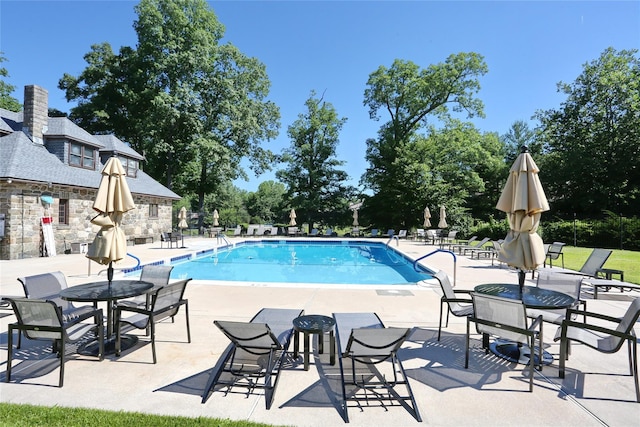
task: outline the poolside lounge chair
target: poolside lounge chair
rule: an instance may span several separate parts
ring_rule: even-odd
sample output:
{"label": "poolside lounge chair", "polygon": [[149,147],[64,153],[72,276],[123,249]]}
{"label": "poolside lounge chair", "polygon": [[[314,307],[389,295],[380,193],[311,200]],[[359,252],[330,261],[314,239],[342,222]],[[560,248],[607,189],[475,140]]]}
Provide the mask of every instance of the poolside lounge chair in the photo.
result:
{"label": "poolside lounge chair", "polygon": [[407,236],[407,231],[405,228],[404,230],[400,230],[398,234],[398,238],[400,239],[405,238],[406,240]]}
{"label": "poolside lounge chair", "polygon": [[416,232],[415,236],[416,240],[421,240],[425,238],[425,230],[420,228],[416,230]]}
{"label": "poolside lounge chair", "polygon": [[486,237],[479,241],[471,243],[471,244],[460,246],[456,246],[456,247],[461,255],[467,255],[467,252],[471,252],[478,249],[482,250],[485,244],[490,241],[490,238]]}
{"label": "poolside lounge chair", "polygon": [[293,227],[288,227],[287,232],[288,235],[291,236],[297,236],[299,233],[299,228],[296,226],[291,226]]}
{"label": "poolside lounge chair", "polygon": [[370,237],[379,237],[379,230],[377,229],[372,229],[370,235],[371,233]]}
{"label": "poolside lounge chair", "polygon": [[231,344],[224,350],[210,374],[208,382],[202,394],[202,403],[206,402],[212,391],[223,388],[230,392],[233,387],[245,387],[249,389],[248,393],[257,388],[264,388],[266,409],[270,409],[273,399],[284,357],[289,346],[293,331],[293,320],[303,314],[304,310],[294,309],[264,308],[249,322],[225,321],[214,321],[215,325],[231,340]]}
{"label": "poolside lounge chair", "polygon": [[[123,324],[127,324],[139,329],[150,329],[150,337],[152,349],[153,363],[157,363],[155,344],[155,324],[170,317],[173,323],[175,318],[181,306],[185,305],[185,313],[188,343],[191,343],[188,306],[188,300],[183,298],[186,286],[191,279],[184,279],[159,288],[151,295],[151,302],[149,307],[131,307],[119,305],[115,306],[115,323],[117,326],[115,355],[119,357],[121,350],[121,336]],[[129,317],[122,317],[123,312],[129,312],[134,314]]]}
{"label": "poolside lounge chair", "polygon": [[334,232],[333,232],[332,228],[327,228],[324,233],[323,236],[326,237],[332,237]]}
{"label": "poolside lounge chair", "polygon": [[319,232],[320,231],[316,228],[312,228],[311,233],[308,235],[312,237],[317,237]]}
{"label": "poolside lounge chair", "polygon": [[384,237],[388,237],[390,238],[394,236],[395,234],[395,230],[393,229],[388,229],[386,233],[385,232]]}
{"label": "poolside lounge chair", "polygon": [[440,340],[444,307],[445,303],[448,307],[446,318],[445,328],[448,326],[449,314],[450,313],[458,317],[465,317],[473,314],[473,302],[470,294],[471,290],[454,290],[446,273],[442,269],[432,276],[440,283],[443,294],[441,298],[440,313],[438,335],[438,341]]}
{"label": "poolside lounge chair", "polygon": [[558,271],[569,274],[575,274],[595,278],[599,278],[599,270],[602,269],[605,263],[612,253],[612,250],[595,248],[591,253],[579,271],[558,268],[553,266],[553,271]]}
{"label": "poolside lounge chair", "polygon": [[[565,364],[569,354],[569,341],[576,341],[603,353],[617,353],[627,341],[630,372],[635,381],[636,401],[640,403],[640,387],[638,375],[637,338],[634,331],[634,327],[640,316],[640,298],[635,298],[621,319],[597,313],[569,310],[566,318],[557,332],[554,340],[560,340],[559,378],[565,378]],[[596,319],[594,323],[581,322],[571,319],[572,314],[579,315],[585,315],[589,320]]]}
{"label": "poolside lounge chair", "polygon": [[[483,347],[488,353],[489,345],[489,335],[526,345],[533,351],[537,349],[539,353],[537,357],[529,356],[529,392],[533,391],[534,366],[537,359],[540,371],[542,368],[543,355],[542,351],[543,345],[542,326],[543,322],[541,316],[535,319],[532,323],[528,324],[525,307],[521,300],[479,294],[474,292],[472,295],[474,307],[474,315],[467,317],[466,351],[465,356],[465,369],[468,368],[470,343],[471,323],[476,323],[477,332],[483,336]],[[537,337],[538,346],[534,345]]]}
{"label": "poolside lounge chair", "polygon": [[[376,313],[333,313],[336,324],[339,360],[342,383],[342,405],[344,421],[348,423],[348,400],[358,401],[359,407],[370,405],[373,401],[385,399],[384,405],[393,405],[394,400],[406,408],[420,423],[421,417],[402,364],[398,357],[397,352],[410,333],[410,329],[406,328],[385,327]],[[389,367],[393,372],[383,373],[385,360],[391,363]],[[395,386],[404,385],[406,389],[405,394],[399,393]],[[350,361],[350,366],[345,366],[346,361]]]}
{"label": "poolside lounge chair", "polygon": [[477,240],[477,236],[475,235],[473,236],[467,240],[458,240],[458,243],[453,243],[449,244],[449,249],[454,252],[460,247],[468,246],[473,244]]}
{"label": "poolside lounge chair", "polygon": [[[26,338],[34,340],[53,340],[52,351],[57,354],[60,361],[60,369],[58,387],[62,387],[64,379],[64,366],[66,358],[66,343],[73,343],[79,341],[87,334],[91,332],[98,336],[99,347],[98,354],[99,360],[103,360],[104,354],[104,334],[102,310],[97,308],[94,313],[87,313],[77,317],[64,319],[61,308],[55,302],[38,299],[19,298],[10,300],[18,322],[9,324],[8,331],[8,352],[6,368],[6,382],[10,382],[11,376],[13,352],[13,334],[14,330],[18,332],[18,337],[24,334]],[[82,323],[84,319],[93,318],[95,323]]]}

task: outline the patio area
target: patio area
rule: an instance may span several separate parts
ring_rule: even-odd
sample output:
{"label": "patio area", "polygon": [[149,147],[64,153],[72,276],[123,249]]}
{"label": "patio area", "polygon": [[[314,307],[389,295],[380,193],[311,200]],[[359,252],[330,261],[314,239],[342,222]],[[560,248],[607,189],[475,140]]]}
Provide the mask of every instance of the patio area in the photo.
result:
{"label": "patio area", "polygon": [[[480,335],[474,334],[468,370],[464,368],[466,319],[451,316],[448,328],[443,328],[441,341],[437,341],[439,311],[441,291],[438,285],[389,288],[358,287],[354,286],[337,288],[318,285],[278,287],[261,283],[239,286],[193,280],[189,283],[185,296],[189,301],[192,342],[187,344],[183,310],[174,323],[164,321],[156,327],[157,364],[153,365],[149,341],[143,336],[136,346],[117,357],[108,354],[102,362],[93,357],[70,354],[65,365],[65,386],[57,389],[58,363],[46,342],[23,340],[23,348],[15,352],[11,383],[5,383],[7,348],[7,324],[16,320],[9,310],[0,311],[0,396],[2,402],[82,407],[195,417],[202,416],[254,421],[277,425],[316,426],[344,426],[338,401],[341,395],[339,367],[329,364],[329,351],[319,356],[315,344],[309,371],[304,371],[302,357],[289,358],[281,374],[272,408],[266,411],[263,396],[239,388],[232,393],[214,392],[203,405],[201,396],[210,371],[230,341],[213,324],[214,320],[248,321],[263,307],[304,309],[305,313],[330,315],[334,312],[376,312],[387,326],[410,327],[413,331],[399,354],[405,368],[425,425],[443,426],[502,425],[560,425],[564,426],[637,425],[640,418],[640,403],[636,403],[633,377],[629,375],[627,352],[625,348],[609,356],[573,342],[565,379],[558,378],[559,343],[553,341],[557,326],[544,324],[545,349],[555,357],[554,362],[535,374],[534,393],[528,393],[528,376],[525,367],[483,352]],[[0,262],[1,295],[22,295],[22,288],[16,277],[60,270],[66,275],[69,286],[97,280],[101,267],[88,261],[83,254]],[[455,288],[468,289],[483,283],[517,283],[517,272],[489,260],[458,256]],[[350,426],[406,426],[418,423],[402,406],[387,406],[374,399],[369,407],[349,407]],[[128,248],[143,264],[213,247],[220,243],[216,238],[193,237],[185,239],[186,249],[160,249],[160,242],[133,246]],[[582,291],[588,310],[620,317],[639,292],[600,292],[594,301],[589,287]],[[397,248],[412,258],[417,258],[435,249],[418,241],[400,240]],[[423,263],[433,269],[442,269],[453,277],[453,264],[449,254],[435,254]],[[133,259],[122,261],[122,266],[134,265]],[[529,273],[526,284],[533,284]]]}

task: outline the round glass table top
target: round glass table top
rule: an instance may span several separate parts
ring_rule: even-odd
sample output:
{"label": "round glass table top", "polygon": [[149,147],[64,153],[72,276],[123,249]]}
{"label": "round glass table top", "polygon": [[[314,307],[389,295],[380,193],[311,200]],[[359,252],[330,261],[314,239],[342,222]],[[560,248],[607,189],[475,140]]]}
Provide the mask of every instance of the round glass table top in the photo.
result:
{"label": "round glass table top", "polygon": [[524,286],[521,293],[519,284],[483,284],[475,287],[474,291],[478,293],[513,299],[522,300],[526,307],[530,308],[547,309],[556,309],[567,308],[573,306],[575,302],[574,298],[566,294],[552,290],[543,288],[528,286]]}
{"label": "round glass table top", "polygon": [[94,282],[70,287],[60,292],[60,297],[66,300],[73,301],[87,302],[96,301],[107,301],[127,298],[143,294],[154,286],[152,283],[138,280],[115,280],[110,283],[106,280],[104,281]]}

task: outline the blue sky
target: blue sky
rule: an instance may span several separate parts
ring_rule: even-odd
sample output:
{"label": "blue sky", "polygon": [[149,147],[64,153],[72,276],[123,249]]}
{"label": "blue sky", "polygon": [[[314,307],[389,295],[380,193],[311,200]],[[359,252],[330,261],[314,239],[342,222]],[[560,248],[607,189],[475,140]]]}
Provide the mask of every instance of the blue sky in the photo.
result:
{"label": "blue sky", "polygon": [[[304,111],[304,103],[313,89],[334,105],[339,115],[348,119],[341,134],[337,157],[347,162],[344,167],[355,186],[368,165],[365,160],[366,139],[375,138],[382,123],[371,120],[362,100],[368,76],[380,66],[390,66],[394,59],[410,60],[423,67],[444,61],[450,54],[474,51],[484,56],[489,71],[480,81],[482,88],[478,95],[484,101],[486,118],[472,120],[479,130],[504,134],[516,120],[529,120],[536,110],[560,107],[564,97],[556,91],[556,82],[574,82],[585,63],[595,60],[609,45],[618,50],[640,48],[640,1],[353,1],[210,1],[213,10],[226,28],[225,40],[234,44],[246,55],[255,57],[265,64],[272,84],[270,97],[281,109],[281,133],[276,140],[264,144],[277,153],[290,144],[286,134],[287,127]],[[10,71],[8,82],[17,88],[12,95],[22,101],[24,85],[37,84],[49,90],[49,106],[67,111],[73,106],[66,103],[63,92],[57,89],[57,82],[65,72],[77,76],[86,66],[83,57],[94,43],[109,42],[116,52],[121,46],[136,46],[137,38],[133,29],[135,1],[66,1],[0,0],[0,49],[8,61],[1,64]],[[249,172],[251,180],[235,182],[240,187],[254,192],[261,181],[275,178],[272,172],[255,177]]]}

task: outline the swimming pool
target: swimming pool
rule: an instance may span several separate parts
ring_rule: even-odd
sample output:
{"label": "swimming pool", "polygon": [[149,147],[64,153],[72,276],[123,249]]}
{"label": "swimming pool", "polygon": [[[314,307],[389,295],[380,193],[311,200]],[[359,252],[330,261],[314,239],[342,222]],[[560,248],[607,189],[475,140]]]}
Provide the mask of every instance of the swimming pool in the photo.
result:
{"label": "swimming pool", "polygon": [[340,241],[320,241],[265,240],[244,242],[210,251],[203,251],[194,258],[183,261],[171,261],[174,266],[171,277],[176,278],[190,277],[196,280],[247,282],[286,283],[349,284],[354,285],[382,285],[411,284],[430,279],[432,272],[421,267],[419,272],[414,269],[412,260],[384,243],[346,240]]}

